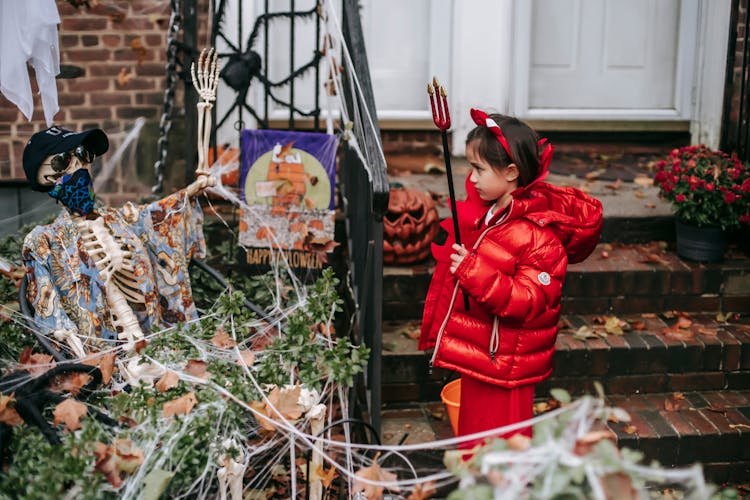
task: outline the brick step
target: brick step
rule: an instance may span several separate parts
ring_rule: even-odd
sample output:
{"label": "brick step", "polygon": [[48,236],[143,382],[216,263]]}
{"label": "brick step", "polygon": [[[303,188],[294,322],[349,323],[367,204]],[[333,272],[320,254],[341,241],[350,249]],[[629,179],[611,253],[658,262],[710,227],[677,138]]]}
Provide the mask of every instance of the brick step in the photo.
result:
{"label": "brick step", "polygon": [[[664,250],[656,243],[642,245],[600,244],[585,262],[570,265],[563,290],[562,309],[563,314],[623,314],[671,310],[690,311],[750,311],[750,260],[745,254],[733,249],[727,252],[724,263],[706,264],[683,261],[672,251]],[[424,264],[409,266],[386,266],[384,270],[383,293],[383,318],[389,320],[421,318],[425,299],[435,263],[427,260]]]}
{"label": "brick step", "polygon": [[[702,463],[706,478],[714,483],[745,482],[750,475],[750,390],[729,391],[725,390],[678,393],[660,393],[626,396],[615,395],[606,397],[609,405],[623,408],[631,415],[631,424],[608,422],[608,426],[616,436],[618,446],[641,450],[646,456],[644,463],[657,459],[663,466],[685,466],[698,462]],[[384,405],[382,413],[382,437],[385,444],[397,444],[403,440],[405,444],[417,443],[449,438],[453,435],[445,409],[441,403],[427,402],[406,404]],[[410,458],[421,465],[432,466],[442,463],[442,450],[421,451]]]}
{"label": "brick step", "polygon": [[[594,392],[593,381],[601,382],[607,394],[627,394],[693,390],[750,389],[750,318],[733,319],[728,323],[718,323],[714,315],[694,314],[683,320],[684,328],[675,328],[679,318],[645,314],[617,317],[630,329],[621,335],[605,333],[604,317],[567,315],[561,319],[561,330],[557,340],[552,377],[537,386],[537,395],[545,394],[550,387],[561,387],[576,395]],[[416,338],[420,325],[418,321],[385,321],[383,327],[383,353],[382,364],[383,401],[438,401],[441,388],[455,374],[441,369],[428,370],[429,354],[418,350]],[[583,327],[595,337],[581,339],[576,333]]]}

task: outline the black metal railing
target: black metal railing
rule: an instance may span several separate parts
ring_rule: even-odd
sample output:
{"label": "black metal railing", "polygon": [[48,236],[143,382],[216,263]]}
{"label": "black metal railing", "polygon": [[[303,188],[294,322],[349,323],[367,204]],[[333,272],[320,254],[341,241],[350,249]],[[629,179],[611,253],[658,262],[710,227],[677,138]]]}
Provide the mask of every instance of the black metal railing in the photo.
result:
{"label": "black metal railing", "polygon": [[[366,390],[368,419],[375,430],[380,432],[381,381],[382,271],[383,217],[387,209],[389,189],[377,120],[376,111],[359,12],[359,0],[342,0],[342,30],[350,58],[342,55],[339,60],[343,62],[343,92],[352,123],[351,130],[341,123],[340,135],[351,134],[355,140],[345,144],[339,165],[339,191],[347,229],[349,269],[357,308],[353,338],[356,343],[364,342],[372,351],[364,383]],[[223,126],[233,110],[239,114],[234,126],[238,133],[245,127],[243,117],[246,112],[254,117],[260,128],[269,128],[269,103],[289,110],[286,128],[293,131],[306,118],[305,129],[320,130],[320,109],[318,92],[320,81],[320,20],[317,6],[309,11],[295,12],[295,0],[290,0],[288,12],[269,12],[269,0],[264,1],[264,11],[258,15],[246,40],[242,40],[243,27],[242,2],[238,2],[238,26],[228,26],[224,21],[225,0],[219,0],[213,13],[211,40],[213,46],[219,38],[229,47],[229,51],[218,53],[223,66],[242,58],[246,61],[262,61],[261,67],[254,66],[253,80],[247,84],[263,85],[263,101],[254,108],[247,102],[247,87],[239,88],[231,109],[213,119],[218,128]],[[281,22],[283,17],[290,24],[289,53],[289,76],[272,82],[268,75],[269,47],[269,21]],[[305,16],[315,16],[315,56],[309,61],[295,64],[294,52],[296,42],[310,47],[310,40],[296,40],[294,31],[295,13]],[[295,101],[297,79],[308,71],[314,71],[314,103],[312,109],[302,111]],[[289,101],[282,100],[274,91],[283,86],[289,89]],[[236,30],[238,43],[233,42],[225,30]],[[264,42],[262,48],[254,46],[262,30]],[[187,115],[187,126],[193,126],[195,118]],[[356,411],[355,404],[350,404],[351,412]],[[214,130],[213,145],[217,141]],[[189,107],[185,113],[194,112]]]}
{"label": "black metal railing", "polygon": [[371,425],[380,433],[382,334],[383,234],[383,218],[387,210],[389,191],[385,160],[382,154],[381,140],[359,12],[359,0],[343,0],[343,35],[351,60],[344,56],[343,91],[352,121],[352,132],[360,149],[348,148],[340,167],[341,189],[348,226],[350,262],[359,308],[358,322],[361,338],[372,350],[366,378]]}

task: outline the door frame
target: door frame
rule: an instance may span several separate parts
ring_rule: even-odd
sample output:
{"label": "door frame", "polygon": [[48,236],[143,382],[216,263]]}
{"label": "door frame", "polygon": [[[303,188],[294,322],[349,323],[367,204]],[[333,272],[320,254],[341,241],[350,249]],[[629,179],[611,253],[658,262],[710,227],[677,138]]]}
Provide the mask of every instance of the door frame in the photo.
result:
{"label": "door frame", "polygon": [[513,67],[515,71],[511,81],[510,98],[510,113],[523,119],[556,120],[646,120],[650,119],[684,121],[691,120],[693,113],[695,64],[697,59],[699,26],[698,19],[700,0],[681,0],[678,40],[678,48],[675,84],[675,108],[662,110],[646,109],[613,109],[551,108],[529,108],[529,86],[531,47],[532,1],[517,1],[513,3]]}

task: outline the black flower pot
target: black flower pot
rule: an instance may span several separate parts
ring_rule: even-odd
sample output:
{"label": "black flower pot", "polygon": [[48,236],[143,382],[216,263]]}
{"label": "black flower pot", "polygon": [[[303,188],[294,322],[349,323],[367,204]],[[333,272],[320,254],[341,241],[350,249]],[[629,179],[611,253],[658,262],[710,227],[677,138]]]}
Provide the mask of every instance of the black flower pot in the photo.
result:
{"label": "black flower pot", "polygon": [[718,262],[722,260],[726,249],[726,239],[724,231],[719,227],[696,227],[676,220],[676,230],[677,252],[680,257],[688,260],[702,262]]}

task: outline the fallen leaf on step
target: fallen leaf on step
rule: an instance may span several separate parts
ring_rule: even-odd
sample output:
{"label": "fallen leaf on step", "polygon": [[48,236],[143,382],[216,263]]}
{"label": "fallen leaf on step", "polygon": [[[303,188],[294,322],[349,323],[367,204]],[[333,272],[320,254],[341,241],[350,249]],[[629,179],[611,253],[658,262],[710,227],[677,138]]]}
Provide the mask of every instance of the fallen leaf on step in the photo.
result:
{"label": "fallen leaf on step", "polygon": [[646,194],[641,191],[636,191],[633,193],[636,198],[641,199],[645,198],[646,196]]}
{"label": "fallen leaf on step", "polygon": [[693,323],[693,321],[688,318],[684,316],[680,316],[676,325],[676,327],[683,329],[685,329],[690,328],[690,327]]}
{"label": "fallen leaf on step", "polygon": [[631,328],[634,330],[640,331],[641,330],[645,330],[646,326],[645,322],[640,320],[635,320],[630,323]]}
{"label": "fallen leaf on step", "polygon": [[606,169],[597,169],[597,170],[590,172],[586,173],[584,177],[588,180],[592,180],[596,179],[606,172]]}
{"label": "fallen leaf on step", "polygon": [[678,396],[675,393],[672,397],[665,399],[663,404],[666,411],[671,412],[682,410],[688,407],[688,403],[683,396],[680,398],[674,396]]}
{"label": "fallen leaf on step", "polygon": [[647,202],[649,203],[645,203],[644,206],[645,208],[654,209],[656,208],[656,204],[655,204],[651,202]]}
{"label": "fallen leaf on step", "polygon": [[702,335],[711,337],[713,336],[717,336],[718,334],[718,328],[715,328],[703,327],[698,329],[698,333]]}
{"label": "fallen leaf on step", "polygon": [[651,186],[653,185],[653,181],[650,177],[642,175],[638,175],[633,179],[633,183],[640,186]]}
{"label": "fallen leaf on step", "polygon": [[614,190],[618,190],[622,187],[622,183],[621,179],[618,178],[615,183],[609,183],[604,186],[608,189]]}

